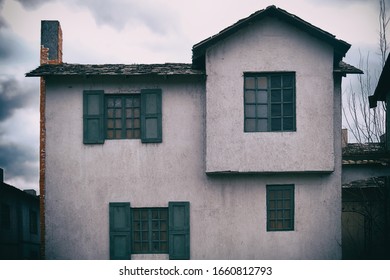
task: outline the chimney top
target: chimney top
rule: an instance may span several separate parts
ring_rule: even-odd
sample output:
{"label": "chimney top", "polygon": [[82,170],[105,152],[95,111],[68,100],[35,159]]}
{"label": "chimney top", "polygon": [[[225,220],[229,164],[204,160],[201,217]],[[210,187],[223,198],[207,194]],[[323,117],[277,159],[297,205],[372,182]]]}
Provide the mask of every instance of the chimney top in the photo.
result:
{"label": "chimney top", "polygon": [[41,20],[41,48],[40,63],[41,65],[46,64],[62,64],[62,32],[61,27],[59,21],[55,20]]}

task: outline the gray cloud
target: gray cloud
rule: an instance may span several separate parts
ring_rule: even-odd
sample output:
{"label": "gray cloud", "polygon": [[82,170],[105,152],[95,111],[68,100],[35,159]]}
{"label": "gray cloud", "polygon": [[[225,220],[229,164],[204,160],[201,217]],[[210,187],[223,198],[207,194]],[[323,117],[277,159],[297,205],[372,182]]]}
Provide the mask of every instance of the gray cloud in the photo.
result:
{"label": "gray cloud", "polygon": [[[0,167],[5,170],[5,177],[8,178],[23,177],[26,181],[33,182],[38,182],[38,171],[37,166],[38,158],[38,150],[33,150],[29,147],[25,147],[18,144],[18,145],[11,143],[4,143],[0,142]],[[26,187],[24,186],[15,186],[18,187]]]}
{"label": "gray cloud", "polygon": [[102,1],[90,0],[78,1],[74,0],[72,4],[79,6],[84,6],[90,10],[97,23],[102,25],[105,24],[113,27],[119,30],[123,29],[127,24],[140,23],[146,26],[155,33],[164,34],[177,28],[176,18],[173,12],[166,7],[161,2],[148,0],[141,1],[133,0],[122,0]]}
{"label": "gray cloud", "polygon": [[55,0],[15,0],[18,2],[25,8],[28,9],[34,9],[38,8],[44,4],[47,3],[57,1]]}
{"label": "gray cloud", "polygon": [[33,106],[38,108],[38,102],[37,93],[31,92],[31,88],[25,86],[21,84],[14,78],[0,77],[0,122],[4,122],[7,118],[11,117],[13,112],[17,109],[21,108],[25,108],[29,106]]}

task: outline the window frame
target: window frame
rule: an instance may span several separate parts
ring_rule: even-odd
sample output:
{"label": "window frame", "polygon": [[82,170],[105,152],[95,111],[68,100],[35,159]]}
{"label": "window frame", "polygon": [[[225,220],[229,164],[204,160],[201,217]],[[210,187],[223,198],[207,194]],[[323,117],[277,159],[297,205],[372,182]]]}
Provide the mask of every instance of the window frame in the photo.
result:
{"label": "window frame", "polygon": [[[287,71],[285,72],[244,72],[243,77],[243,95],[244,117],[244,133],[271,132],[296,132],[296,73],[292,71]],[[267,110],[266,117],[262,116],[259,116],[258,106],[263,106],[266,105]],[[275,77],[280,77],[280,87],[272,87],[271,80]],[[280,90],[280,101],[273,101],[272,94],[274,90]],[[254,88],[247,88],[246,83],[247,78],[255,78]],[[280,115],[272,115],[272,105],[280,105]],[[257,81],[260,78],[267,78],[267,87],[259,87]],[[287,86],[283,85],[284,77],[292,76],[291,86]],[[284,123],[288,118],[292,118],[292,129],[284,128]],[[255,128],[253,131],[247,127],[247,120],[255,120]],[[280,118],[280,129],[273,129],[272,125],[273,125],[272,121]],[[260,102],[259,97],[261,92],[267,92],[267,101]],[[246,116],[249,114],[247,106],[255,106],[254,113],[254,117]],[[267,128],[263,130],[259,128],[259,120],[263,120],[266,120]],[[284,93],[291,89],[291,100],[287,101],[284,100]],[[247,101],[247,94],[252,91],[254,94],[254,101],[252,102]],[[285,108],[291,103],[291,115],[284,115]]]}
{"label": "window frame", "polygon": [[[266,185],[266,215],[267,231],[294,231],[295,225],[295,184],[280,184],[278,185]],[[282,198],[276,197],[271,197],[271,192],[282,192]],[[280,222],[282,223],[282,227],[280,228],[271,225],[272,222]],[[287,200],[290,200],[290,206],[288,207],[285,206]],[[285,191],[289,192],[289,197],[285,199]],[[282,217],[278,217],[278,213],[280,210],[282,214]],[[282,206],[280,208],[277,202],[281,202]],[[272,216],[272,211],[275,211],[275,217]],[[285,214],[287,210],[291,214]],[[290,222],[289,226],[287,223],[288,219]],[[272,202],[276,202],[274,204],[275,206],[272,205]],[[286,226],[284,225],[286,221]]]}
{"label": "window frame", "polygon": [[[168,207],[138,207],[136,208],[131,208],[131,250],[131,254],[169,254],[169,211]],[[141,230],[143,229],[137,230],[135,228],[135,215],[134,217],[136,211],[147,211],[149,217],[145,220],[139,220],[142,221],[146,221],[148,225],[148,230]],[[136,232],[142,235],[142,231],[147,232],[149,237],[146,239],[150,249],[144,251],[144,249],[136,250],[136,244],[139,243],[141,244],[146,242],[143,242],[142,237],[138,240],[135,240]],[[161,241],[161,232],[165,232],[161,230],[161,223],[158,231],[153,229],[153,225],[151,224],[155,221],[165,221],[166,227],[165,234],[166,232],[166,239]],[[158,211],[160,217],[161,217],[161,211],[165,211],[165,219],[159,218],[155,219],[153,217],[153,211]],[[158,242],[160,246],[160,250],[153,250],[153,242]],[[153,232],[159,232],[159,239],[153,240]],[[166,250],[161,250],[161,243],[166,243]]]}
{"label": "window frame", "polygon": [[[123,139],[132,140],[136,140],[141,139],[141,93],[133,93],[131,94],[104,94],[104,118],[103,116],[104,124],[104,140],[125,140]],[[108,103],[110,98],[120,98],[121,100],[122,106],[120,107],[121,113],[120,119],[121,123],[121,128],[117,129],[114,124],[114,128],[109,128],[108,125],[109,120],[113,120],[115,124],[115,120],[120,118],[113,117],[109,117],[108,110],[112,109],[115,110],[115,107],[109,108]],[[133,103],[135,98],[138,98],[138,106],[127,107],[125,103],[126,103],[126,98],[131,98]],[[138,109],[139,113],[138,117],[134,117],[134,112],[132,117],[128,118],[126,111],[128,109]],[[119,138],[114,137],[109,139],[108,134],[108,130],[110,129],[113,131],[120,131],[121,137]],[[130,130],[134,133],[135,130],[138,130],[138,137],[127,138],[127,131]],[[131,120],[133,127],[129,128],[126,126],[127,120]],[[137,118],[139,122],[139,127],[134,129],[134,122]]]}

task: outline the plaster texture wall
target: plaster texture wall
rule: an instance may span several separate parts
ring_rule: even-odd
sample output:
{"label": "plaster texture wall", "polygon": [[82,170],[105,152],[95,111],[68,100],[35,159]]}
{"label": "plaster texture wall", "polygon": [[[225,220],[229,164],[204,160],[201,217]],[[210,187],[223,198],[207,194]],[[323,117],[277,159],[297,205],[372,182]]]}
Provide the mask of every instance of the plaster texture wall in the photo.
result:
{"label": "plaster texture wall", "polygon": [[[333,47],[286,23],[275,18],[267,18],[255,23],[248,28],[243,29],[216,44],[206,52],[207,81],[206,86],[206,136],[206,172],[332,172],[335,168],[334,140],[333,77]],[[245,72],[284,72],[286,71],[295,72],[296,78],[296,132],[276,132],[244,133],[243,76]]]}
{"label": "plaster texture wall", "polygon": [[[46,120],[47,136],[46,141],[46,258],[51,259],[109,259],[109,232],[108,207],[110,202],[130,202],[132,207],[166,207],[169,201],[190,201],[190,231],[191,259],[341,259],[341,224],[340,167],[333,173],[317,174],[303,173],[206,175],[206,143],[216,148],[216,132],[209,130],[217,124],[207,126],[207,131],[213,135],[206,137],[206,99],[216,106],[215,101],[208,97],[216,92],[205,93],[205,81],[194,77],[182,78],[104,78],[65,78],[47,79]],[[107,93],[119,93],[136,92],[143,88],[162,88],[163,142],[158,144],[142,144],[140,140],[106,140],[103,145],[84,145],[82,139],[83,111],[82,96],[83,90],[102,89]],[[283,232],[266,232],[266,184],[295,184],[295,230]],[[297,108],[302,105],[306,109],[299,109],[297,124],[300,132],[298,136],[288,133],[248,137],[265,137],[262,141],[270,140],[269,145],[283,138],[287,140],[283,147],[289,148],[288,139],[302,138],[316,133],[313,127],[307,132],[303,132],[303,119],[317,115],[322,116],[325,112],[314,113],[304,101],[299,99]],[[236,138],[228,143],[221,140],[228,153],[219,155],[227,161],[232,150],[240,148],[252,163],[250,155],[234,142],[240,140]],[[325,122],[330,132],[320,142],[327,147],[325,152],[333,146],[333,123],[327,123],[334,118],[330,116]],[[239,102],[235,113],[228,118],[232,123],[241,123],[244,117],[239,113],[243,102]],[[331,115],[333,106],[340,106],[340,102],[326,99],[327,114]],[[167,255],[134,255],[134,258],[165,258]],[[332,156],[326,154],[324,160],[328,169],[333,169],[334,162],[329,164],[330,158],[335,159],[329,150]],[[219,131],[225,137],[230,126]],[[238,95],[242,96],[242,81],[240,83]],[[312,163],[320,169],[325,169],[320,163]],[[314,80],[320,84],[324,83],[315,75]],[[300,89],[303,82],[300,77],[297,82]],[[211,108],[208,103],[208,123]],[[316,154],[320,152],[310,143]],[[341,152],[341,135],[336,135],[340,141]],[[211,72],[210,79],[216,79]],[[326,63],[322,67],[329,68]]]}

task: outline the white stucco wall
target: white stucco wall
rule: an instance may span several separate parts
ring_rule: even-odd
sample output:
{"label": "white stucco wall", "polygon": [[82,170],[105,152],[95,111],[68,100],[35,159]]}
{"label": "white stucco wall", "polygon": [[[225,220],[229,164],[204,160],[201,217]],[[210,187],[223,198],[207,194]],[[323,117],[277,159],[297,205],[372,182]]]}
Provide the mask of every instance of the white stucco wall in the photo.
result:
{"label": "white stucco wall", "polygon": [[[206,105],[205,82],[201,80],[173,78],[155,80],[151,82],[143,78],[97,78],[68,78],[47,80],[46,118],[47,137],[46,142],[46,239],[46,258],[51,259],[109,259],[109,231],[108,206],[110,202],[130,202],[132,207],[152,207],[167,206],[169,201],[190,201],[190,227],[191,259],[341,259],[341,217],[340,176],[339,167],[334,173],[318,174],[267,174],[206,175],[205,149],[206,145],[205,111]],[[84,145],[82,139],[82,91],[88,89],[102,89],[108,92],[124,93],[157,86],[162,89],[163,111],[163,142],[159,144],[143,144],[138,140],[106,140],[103,145]],[[267,184],[295,184],[295,230],[284,232],[266,232],[266,199],[265,192]],[[303,115],[311,113],[301,109],[297,123],[300,131]],[[239,113],[229,118],[232,122],[242,123],[242,117]],[[285,133],[275,136],[288,139],[295,136]],[[327,139],[332,141],[324,146],[333,146],[333,136],[328,135]],[[241,110],[242,102],[240,102],[237,111]],[[334,124],[328,124],[330,130]]]}
{"label": "white stucco wall", "polygon": [[[207,92],[206,111],[207,120],[206,124],[207,138],[206,168],[207,172],[300,172],[304,171],[315,172],[332,172],[335,168],[334,164],[333,125],[333,47],[275,18],[266,18],[260,22],[254,23],[249,28],[243,29],[213,46],[206,53],[207,82],[206,87]],[[244,133],[243,76],[245,72],[280,72],[286,71],[295,72],[296,78],[296,132],[274,132]]]}

